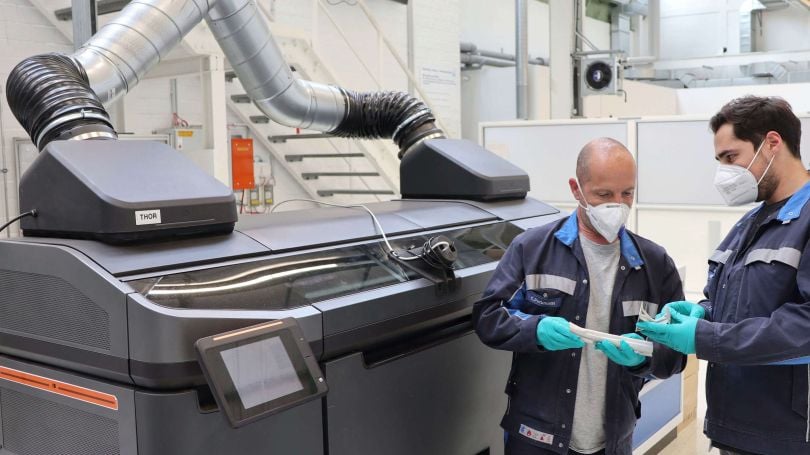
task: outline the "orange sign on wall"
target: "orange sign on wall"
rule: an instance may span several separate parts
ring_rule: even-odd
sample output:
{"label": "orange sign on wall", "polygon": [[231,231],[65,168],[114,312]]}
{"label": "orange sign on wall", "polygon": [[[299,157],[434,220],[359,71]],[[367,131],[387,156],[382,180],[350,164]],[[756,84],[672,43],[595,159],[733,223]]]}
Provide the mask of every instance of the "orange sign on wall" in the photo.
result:
{"label": "orange sign on wall", "polygon": [[253,139],[247,138],[231,138],[232,165],[232,178],[234,190],[243,190],[255,188],[254,175]]}

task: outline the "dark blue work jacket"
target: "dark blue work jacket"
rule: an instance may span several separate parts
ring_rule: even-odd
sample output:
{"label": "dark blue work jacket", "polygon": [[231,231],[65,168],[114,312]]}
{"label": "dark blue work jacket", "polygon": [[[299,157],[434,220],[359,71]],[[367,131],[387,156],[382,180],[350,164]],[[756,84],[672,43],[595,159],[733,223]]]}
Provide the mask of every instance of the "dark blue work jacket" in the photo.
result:
{"label": "dark blue work jacket", "polygon": [[[487,346],[515,352],[506,388],[510,403],[501,424],[510,437],[518,437],[530,444],[563,454],[568,451],[574,414],[581,349],[547,351],[537,345],[536,328],[541,317],[557,315],[584,328],[590,292],[588,271],[578,236],[577,213],[566,219],[527,231],[514,240],[501,260],[481,300],[474,305],[473,320],[479,337]],[[654,315],[660,305],[683,297],[681,280],[673,263],[663,248],[624,229],[620,234],[621,256],[613,291],[610,330],[613,334],[634,333],[640,307]],[[638,395],[645,379],[651,376],[665,378],[682,370],[686,361],[685,356],[656,343],[653,357],[632,370],[608,361],[605,416],[606,454],[630,455],[632,451],[632,434],[641,410]]]}
{"label": "dark blue work jacket", "polygon": [[[713,441],[746,451],[761,454],[810,454],[810,422],[808,396],[809,365],[766,365],[778,362],[810,356],[810,257],[808,253],[810,234],[810,184],[807,184],[790,198],[780,210],[758,223],[756,215],[761,205],[744,216],[732,229],[709,260],[709,276],[702,305],[707,309],[706,319],[711,322],[699,321],[696,334],[697,357],[710,361],[706,379],[707,409],[704,431]],[[748,245],[742,244],[752,234]]]}

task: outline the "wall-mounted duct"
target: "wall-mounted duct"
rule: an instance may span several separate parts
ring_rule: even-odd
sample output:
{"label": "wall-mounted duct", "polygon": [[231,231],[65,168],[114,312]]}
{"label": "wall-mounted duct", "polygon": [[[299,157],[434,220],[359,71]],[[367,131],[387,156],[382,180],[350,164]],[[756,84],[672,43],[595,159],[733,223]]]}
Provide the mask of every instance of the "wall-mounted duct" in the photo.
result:
{"label": "wall-mounted duct", "polygon": [[740,21],[739,25],[740,41],[740,53],[747,53],[756,51],[753,36],[754,36],[754,16],[757,11],[765,10],[765,6],[758,0],[744,0],[740,7]]}
{"label": "wall-mounted duct", "polygon": [[610,0],[614,5],[611,11],[610,18],[611,36],[611,49],[624,51],[628,56],[630,51],[631,17],[636,16],[648,16],[649,12],[649,7],[648,0]]}
{"label": "wall-mounted duct", "polygon": [[[9,76],[7,87],[9,102],[16,116],[41,150],[52,139],[82,139],[90,137],[115,137],[103,106],[133,89],[148,70],[164,58],[194,26],[205,19],[248,93],[259,109],[275,121],[288,126],[318,130],[340,136],[364,138],[393,138],[399,147],[401,155],[417,142],[429,137],[443,137],[429,108],[421,101],[409,95],[395,92],[375,93],[356,93],[340,88],[294,78],[254,1],[250,0],[134,0],[72,56],[58,59],[61,63],[45,65],[54,57],[37,56],[20,63]],[[44,79],[72,80],[75,86],[85,85],[81,95],[84,103],[94,108],[67,108],[69,95],[55,87],[39,90],[33,107],[21,101],[31,98],[30,91],[36,80]],[[94,119],[78,129],[72,122],[78,115]],[[34,119],[30,112],[40,113]]]}

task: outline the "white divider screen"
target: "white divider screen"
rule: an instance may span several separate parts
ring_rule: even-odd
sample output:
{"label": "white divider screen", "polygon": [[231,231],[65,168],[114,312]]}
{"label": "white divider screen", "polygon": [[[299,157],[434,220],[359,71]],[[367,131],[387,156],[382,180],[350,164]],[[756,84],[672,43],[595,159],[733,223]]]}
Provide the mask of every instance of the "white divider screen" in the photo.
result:
{"label": "white divider screen", "polygon": [[[713,205],[724,206],[724,201],[714,188],[713,181],[717,163],[714,158],[713,134],[709,127],[709,118],[696,120],[637,120],[637,156],[639,173],[638,178],[639,182],[637,196],[639,203],[662,204]],[[802,133],[801,143],[807,147],[810,142],[810,118],[804,117],[802,121]],[[806,152],[803,161],[807,164],[810,159],[810,152]]]}
{"label": "white divider screen", "polygon": [[483,124],[482,129],[482,143],[484,147],[500,155],[524,170],[529,174],[531,181],[530,196],[550,204],[568,208],[575,202],[568,187],[568,179],[575,176],[576,158],[582,147],[590,140],[599,137],[611,137],[627,145],[628,134],[626,121],[564,121],[560,122],[522,122],[518,124]]}
{"label": "white divider screen", "polygon": [[637,199],[640,204],[657,204],[724,205],[723,199],[714,189],[713,180],[717,162],[714,158],[713,136],[707,120],[671,121],[642,120],[637,122],[637,150],[638,180]]}

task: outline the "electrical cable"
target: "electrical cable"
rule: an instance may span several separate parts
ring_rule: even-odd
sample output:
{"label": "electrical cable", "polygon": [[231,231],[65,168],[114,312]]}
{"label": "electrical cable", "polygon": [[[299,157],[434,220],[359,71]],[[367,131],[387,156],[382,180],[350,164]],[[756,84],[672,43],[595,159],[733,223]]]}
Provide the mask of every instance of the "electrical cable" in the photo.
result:
{"label": "electrical cable", "polygon": [[10,220],[6,223],[0,227],[0,232],[1,232],[7,228],[12,224],[17,221],[27,216],[37,217],[38,213],[36,209],[33,209],[33,210],[23,213]]}
{"label": "electrical cable", "polygon": [[303,198],[293,198],[275,204],[269,213],[274,212],[276,208],[289,202],[308,202],[335,207],[354,209],[363,209],[370,215],[385,244],[389,254],[395,258],[404,261],[410,261],[422,259],[432,267],[439,269],[447,269],[455,259],[457,253],[449,238],[442,236],[438,236],[430,237],[423,245],[419,254],[415,253],[409,249],[402,250],[412,256],[406,257],[401,256],[391,245],[386,234],[381,225],[376,215],[366,206],[362,204],[356,204],[348,205],[332,203]]}
{"label": "electrical cable", "polygon": [[270,211],[272,213],[279,207],[289,202],[308,202],[335,207],[355,209],[361,208],[367,212],[372,218],[384,241],[384,242],[390,253],[394,251],[389,242],[387,236],[375,214],[366,206],[362,204],[358,204],[348,205],[332,203],[303,198],[294,198],[276,203]]}

